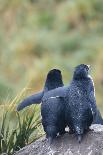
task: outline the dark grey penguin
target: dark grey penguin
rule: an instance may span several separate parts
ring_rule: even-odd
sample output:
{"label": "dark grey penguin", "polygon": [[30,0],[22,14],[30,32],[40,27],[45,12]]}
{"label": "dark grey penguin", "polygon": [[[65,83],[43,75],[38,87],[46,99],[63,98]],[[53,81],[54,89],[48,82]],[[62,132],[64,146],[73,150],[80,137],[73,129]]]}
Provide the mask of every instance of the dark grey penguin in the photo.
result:
{"label": "dark grey penguin", "polygon": [[86,65],[82,64],[78,66],[75,69],[72,81],[71,82],[69,87],[68,92],[65,99],[66,112],[65,113],[67,123],[69,127],[76,135],[79,142],[81,142],[81,140],[83,136],[89,129],[89,128],[93,121],[94,118],[95,120],[96,112],[97,109],[96,104],[95,95],[93,82],[88,72],[89,72],[89,67]]}
{"label": "dark grey penguin", "polygon": [[[56,97],[49,96],[49,97],[46,95],[49,91],[58,87],[62,87],[63,85],[62,77],[61,72],[60,70],[54,69],[50,71],[49,70],[45,84],[43,92],[39,93],[39,95],[37,94],[29,97],[22,102],[17,108],[18,111],[22,109],[27,106],[31,105],[32,104],[30,103],[35,104],[35,101],[42,102],[41,107],[42,123],[45,133],[46,131],[46,136],[48,139],[49,143],[51,143],[55,137],[56,137],[59,132],[60,136],[61,134],[65,133],[65,122],[64,101],[63,99]],[[43,95],[40,94],[43,93]]]}
{"label": "dark grey penguin", "polygon": [[46,131],[46,136],[50,144],[51,144],[53,140],[57,135],[59,133],[60,135],[65,133],[65,125],[66,127],[65,118],[65,113],[64,100],[59,97],[60,98],[56,97],[48,97],[46,96],[45,98],[45,94],[51,90],[56,88],[59,87],[63,86],[62,77],[61,72],[58,70],[53,70],[48,73],[47,78],[45,84],[44,91],[44,95],[42,99],[41,109],[42,123],[45,133]]}

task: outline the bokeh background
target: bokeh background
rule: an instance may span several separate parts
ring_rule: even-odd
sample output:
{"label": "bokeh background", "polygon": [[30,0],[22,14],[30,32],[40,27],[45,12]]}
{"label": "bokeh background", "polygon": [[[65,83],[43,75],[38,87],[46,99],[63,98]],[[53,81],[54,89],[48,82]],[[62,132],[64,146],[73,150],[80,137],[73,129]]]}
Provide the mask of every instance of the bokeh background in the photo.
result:
{"label": "bokeh background", "polygon": [[[82,63],[90,64],[92,68],[91,73],[94,80],[96,92],[96,98],[98,107],[103,115],[103,0],[85,0],[87,1],[79,0],[15,0],[0,0],[0,108],[3,108],[2,113],[5,111],[5,107],[11,111],[10,105],[12,101],[12,106],[17,104],[21,101],[22,97],[27,96],[42,89],[43,89],[45,79],[48,71],[53,68],[58,68],[62,71],[63,79],[65,84],[69,83],[72,77],[74,67],[79,64]],[[13,120],[16,116],[15,107],[12,112]],[[22,112],[21,117],[25,117]],[[33,109],[33,106],[30,108]]]}

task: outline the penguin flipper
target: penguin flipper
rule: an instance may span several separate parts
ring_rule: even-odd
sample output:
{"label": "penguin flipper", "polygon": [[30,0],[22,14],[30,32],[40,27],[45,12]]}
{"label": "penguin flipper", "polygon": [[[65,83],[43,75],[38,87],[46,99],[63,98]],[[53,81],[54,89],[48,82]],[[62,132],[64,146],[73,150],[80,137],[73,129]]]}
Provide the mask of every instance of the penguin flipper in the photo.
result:
{"label": "penguin flipper", "polygon": [[99,124],[103,125],[103,119],[99,110],[97,108],[96,116],[92,124]]}
{"label": "penguin flipper", "polygon": [[68,89],[68,87],[64,86],[65,87],[60,87],[49,91],[45,94],[43,98],[49,98],[62,97],[64,98],[66,96]]}
{"label": "penguin flipper", "polygon": [[40,104],[43,96],[44,94],[44,92],[42,91],[36,94],[32,95],[29,97],[23,100],[17,107],[17,111],[19,111],[26,107],[31,105],[34,104]]}

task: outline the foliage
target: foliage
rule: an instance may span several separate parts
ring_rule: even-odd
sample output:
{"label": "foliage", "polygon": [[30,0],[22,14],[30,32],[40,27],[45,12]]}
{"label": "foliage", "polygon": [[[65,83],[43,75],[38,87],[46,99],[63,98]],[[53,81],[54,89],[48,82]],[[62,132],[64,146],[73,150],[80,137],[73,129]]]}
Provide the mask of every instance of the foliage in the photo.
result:
{"label": "foliage", "polygon": [[39,110],[37,106],[34,106],[36,107],[32,109],[34,110],[27,110],[22,113],[22,115],[13,110],[17,109],[16,108],[14,105],[15,109],[11,109],[11,105],[9,108],[5,107],[4,106],[4,111],[0,117],[2,117],[0,125],[0,154],[3,153],[8,153],[6,154],[11,155],[16,151],[17,151],[21,148],[33,141],[34,141],[39,138],[39,137],[43,135],[43,133],[41,129],[40,130],[41,124],[39,113]]}

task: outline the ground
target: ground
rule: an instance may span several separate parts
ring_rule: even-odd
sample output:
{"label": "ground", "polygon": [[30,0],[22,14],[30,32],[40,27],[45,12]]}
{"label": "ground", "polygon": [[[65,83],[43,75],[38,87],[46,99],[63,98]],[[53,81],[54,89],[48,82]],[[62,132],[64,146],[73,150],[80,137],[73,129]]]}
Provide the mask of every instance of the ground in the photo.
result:
{"label": "ground", "polygon": [[77,142],[76,138],[73,134],[71,135],[67,133],[64,135],[56,138],[56,139],[50,147],[46,140],[44,136],[35,142],[25,147],[15,154],[18,155],[102,155],[103,145],[103,125],[92,125],[91,128],[92,130],[87,133],[80,144]]}

